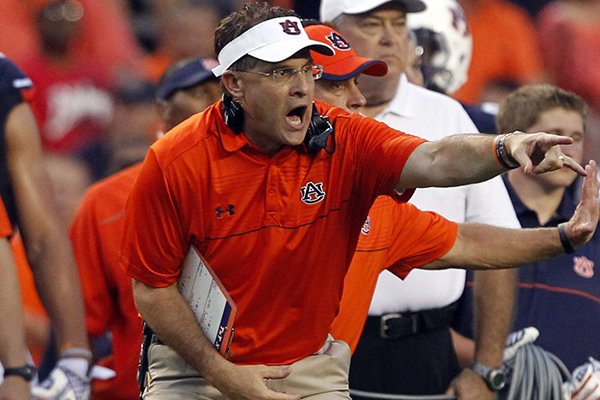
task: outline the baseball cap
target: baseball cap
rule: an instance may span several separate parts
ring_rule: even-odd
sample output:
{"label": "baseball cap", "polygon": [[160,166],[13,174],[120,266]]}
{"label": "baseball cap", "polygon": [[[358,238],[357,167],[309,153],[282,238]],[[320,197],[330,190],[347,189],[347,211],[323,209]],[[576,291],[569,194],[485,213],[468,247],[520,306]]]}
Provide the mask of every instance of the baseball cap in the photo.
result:
{"label": "baseball cap", "polygon": [[208,58],[193,58],[195,59],[186,60],[176,64],[164,74],[159,83],[156,93],[157,99],[165,100],[169,98],[174,92],[195,86],[205,81],[217,79],[210,69],[218,64],[216,60]]}
{"label": "baseball cap", "polygon": [[334,52],[332,48],[323,43],[309,39],[303,27],[299,18],[290,16],[269,19],[260,23],[246,31],[223,47],[218,56],[219,65],[211,70],[218,77],[233,64],[244,56],[249,55],[265,62],[279,62],[287,59],[299,51],[306,48],[322,54],[333,55]]}
{"label": "baseball cap", "polygon": [[316,53],[312,54],[314,64],[321,65],[324,67],[322,79],[333,80],[345,80],[353,77],[360,73],[373,76],[382,76],[386,74],[388,69],[386,64],[383,61],[371,58],[359,57],[342,35],[331,27],[323,24],[312,24],[304,27],[310,38],[324,43],[334,48],[336,53],[332,56],[326,56]]}
{"label": "baseball cap", "polygon": [[320,9],[320,17],[321,21],[332,21],[339,16],[343,14],[361,14],[372,10],[386,3],[391,2],[398,3],[403,6],[407,13],[424,11],[426,9],[426,5],[420,0],[321,0]]}

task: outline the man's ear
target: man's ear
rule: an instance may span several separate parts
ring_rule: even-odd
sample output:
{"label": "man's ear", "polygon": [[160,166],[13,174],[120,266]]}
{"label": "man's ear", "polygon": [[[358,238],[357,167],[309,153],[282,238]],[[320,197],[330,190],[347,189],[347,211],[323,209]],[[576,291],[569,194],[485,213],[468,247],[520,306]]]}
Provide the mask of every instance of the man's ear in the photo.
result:
{"label": "man's ear", "polygon": [[231,94],[233,98],[242,98],[244,94],[244,83],[237,74],[231,71],[225,71],[221,77],[221,82],[224,88]]}
{"label": "man's ear", "polygon": [[160,99],[155,102],[155,108],[158,114],[164,122],[170,119],[171,115],[171,107],[169,103],[167,101]]}

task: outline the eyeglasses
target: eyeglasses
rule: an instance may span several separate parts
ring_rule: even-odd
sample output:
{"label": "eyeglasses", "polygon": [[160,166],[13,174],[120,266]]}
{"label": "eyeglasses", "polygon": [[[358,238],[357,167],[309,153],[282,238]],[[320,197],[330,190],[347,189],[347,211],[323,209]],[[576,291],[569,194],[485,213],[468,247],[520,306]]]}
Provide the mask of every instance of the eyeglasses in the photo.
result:
{"label": "eyeglasses", "polygon": [[299,73],[305,78],[311,76],[314,81],[320,79],[323,73],[323,66],[319,65],[306,65],[298,69],[288,68],[281,68],[275,69],[270,72],[248,71],[236,71],[241,72],[256,74],[261,75],[267,77],[271,77],[273,81],[281,83],[287,82],[291,77]]}

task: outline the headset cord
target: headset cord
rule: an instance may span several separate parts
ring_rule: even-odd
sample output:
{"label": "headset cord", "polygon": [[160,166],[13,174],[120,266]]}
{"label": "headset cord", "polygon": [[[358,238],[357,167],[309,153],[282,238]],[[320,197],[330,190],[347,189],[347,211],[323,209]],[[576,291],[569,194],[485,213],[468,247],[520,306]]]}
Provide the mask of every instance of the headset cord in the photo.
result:
{"label": "headset cord", "polygon": [[554,355],[533,344],[529,343],[519,347],[514,358],[505,362],[505,369],[512,370],[507,374],[510,379],[507,386],[499,394],[499,400],[560,400],[564,399],[562,388],[563,382],[569,379],[571,375],[569,371],[562,361]]}

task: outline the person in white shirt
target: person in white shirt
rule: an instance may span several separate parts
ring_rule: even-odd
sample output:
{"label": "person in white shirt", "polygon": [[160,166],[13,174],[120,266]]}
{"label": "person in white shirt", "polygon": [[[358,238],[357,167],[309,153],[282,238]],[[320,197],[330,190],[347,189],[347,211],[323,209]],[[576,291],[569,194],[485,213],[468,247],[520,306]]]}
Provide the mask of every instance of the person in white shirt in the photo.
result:
{"label": "person in white shirt", "polygon": [[[387,271],[380,275],[363,334],[352,360],[350,372],[350,388],[362,392],[421,395],[442,393],[447,390],[461,398],[493,399],[494,393],[488,382],[472,369],[461,370],[452,344],[450,327],[454,306],[464,289],[465,275],[463,270],[419,271],[412,273],[403,281]],[[405,75],[409,43],[406,24],[406,13],[423,11],[426,4],[419,0],[377,1],[355,0],[322,0],[320,9],[322,21],[331,23],[352,45],[359,55],[380,59],[388,64],[388,73],[383,77],[362,76],[359,86],[368,101],[360,112],[383,122],[396,129],[414,133],[431,141],[462,132],[477,132],[476,128],[460,104],[449,97],[409,83]],[[410,201],[421,209],[434,211],[456,222],[477,222],[508,227],[520,227],[501,178],[495,178],[483,183],[454,188],[418,190]],[[514,271],[493,271],[479,274],[476,284],[476,293],[487,293],[475,300],[478,335],[475,358],[479,367],[495,369],[501,365],[504,340],[508,333],[512,312]],[[380,333],[401,325],[397,323],[415,318],[425,321],[415,329],[400,329],[391,336]],[[353,398],[362,398],[353,392]]]}

